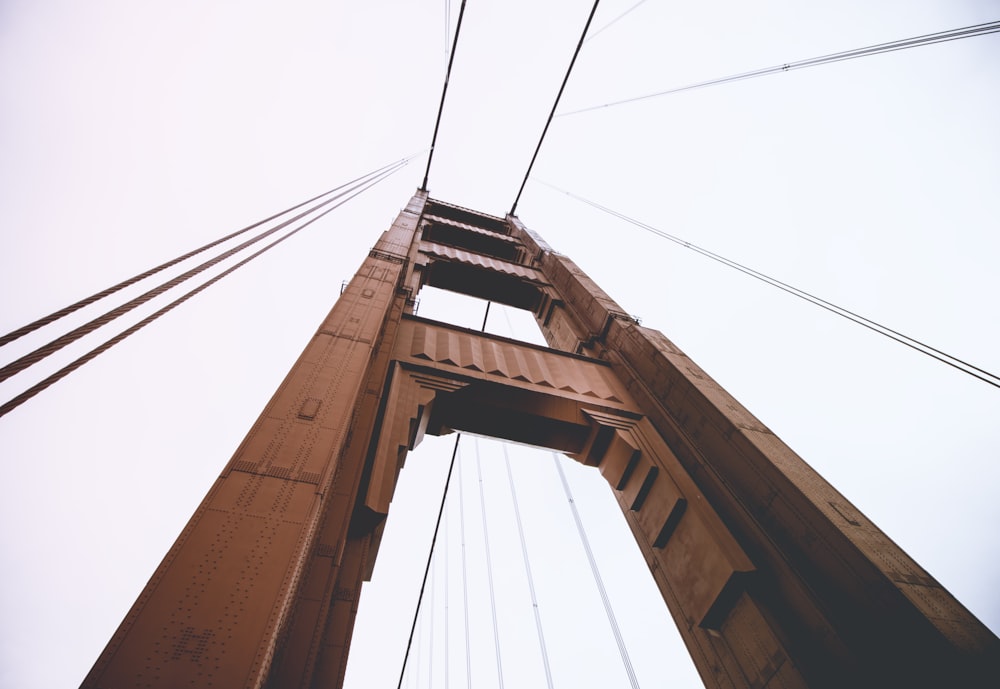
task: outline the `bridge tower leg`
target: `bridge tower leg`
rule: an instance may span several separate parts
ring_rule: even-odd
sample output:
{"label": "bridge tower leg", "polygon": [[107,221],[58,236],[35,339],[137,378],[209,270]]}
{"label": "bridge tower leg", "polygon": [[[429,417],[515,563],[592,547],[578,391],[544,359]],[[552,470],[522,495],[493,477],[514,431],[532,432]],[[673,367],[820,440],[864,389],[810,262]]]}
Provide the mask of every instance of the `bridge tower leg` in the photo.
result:
{"label": "bridge tower leg", "polygon": [[[596,468],[608,481],[706,686],[723,688],[995,686],[1000,673],[1000,641],[858,510],[659,332],[638,324],[568,258],[556,252],[512,215],[501,219],[431,199],[419,191],[379,239],[162,562],[83,683],[85,687],[112,689],[131,687],[340,687],[362,584],[371,574],[398,473],[407,454],[425,435],[465,431],[553,448]],[[426,284],[533,311],[550,347],[540,347],[416,317],[412,314],[415,295]]]}

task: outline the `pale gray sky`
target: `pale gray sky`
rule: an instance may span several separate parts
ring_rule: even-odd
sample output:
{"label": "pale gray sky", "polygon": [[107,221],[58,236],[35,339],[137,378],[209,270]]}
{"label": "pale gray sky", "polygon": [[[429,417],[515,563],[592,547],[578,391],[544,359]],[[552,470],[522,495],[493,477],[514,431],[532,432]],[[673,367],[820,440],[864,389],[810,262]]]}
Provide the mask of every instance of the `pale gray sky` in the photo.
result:
{"label": "pale gray sky", "polygon": [[[193,247],[429,144],[444,70],[444,2],[166,2],[6,0],[0,6],[0,326],[4,332]],[[997,190],[1000,186],[1000,37],[993,35],[756,79],[555,120],[534,174],[854,310],[994,371],[1000,370]],[[0,421],[1,490],[0,687],[76,686],[366,251],[421,182],[419,162],[91,363]],[[520,218],[587,270],[624,307],[667,335],[828,479],[993,629],[1000,630],[997,488],[1000,484],[1000,391],[530,182],[518,208]],[[684,3],[650,0],[586,45],[563,100],[568,110],[779,63],[999,19],[996,2],[927,0]],[[501,215],[510,207],[591,4],[587,1],[470,0],[429,187],[436,198]],[[549,458],[516,462],[527,511],[545,516],[532,530],[544,545],[545,525],[567,518]],[[602,623],[599,609],[592,621],[565,625],[565,642],[549,641],[555,657],[598,656],[614,647],[607,636],[574,641],[573,632]],[[655,655],[635,662],[644,686],[687,687]],[[5,400],[108,334],[0,385]],[[408,462],[403,480],[433,482],[441,454]],[[55,327],[1,352],[6,361],[63,331]],[[601,26],[635,2],[605,0],[594,25]],[[382,656],[351,685],[361,687],[396,660]],[[637,646],[654,623],[641,621],[625,633]],[[606,521],[595,507],[594,538],[601,541]],[[469,496],[475,491],[474,460],[466,465]],[[614,555],[605,563],[608,579],[619,576]],[[571,540],[571,525],[551,538]],[[422,553],[422,534],[408,537]]]}

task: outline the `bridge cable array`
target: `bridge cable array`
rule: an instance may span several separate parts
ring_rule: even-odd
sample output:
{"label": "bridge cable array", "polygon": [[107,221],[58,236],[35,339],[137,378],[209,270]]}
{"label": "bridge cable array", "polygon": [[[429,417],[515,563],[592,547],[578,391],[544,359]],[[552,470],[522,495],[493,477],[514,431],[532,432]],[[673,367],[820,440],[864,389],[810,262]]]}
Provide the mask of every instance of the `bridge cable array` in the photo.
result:
{"label": "bridge cable array", "polygon": [[[534,153],[509,214],[515,216],[517,206],[553,117],[570,115],[694,89],[776,73],[890,52],[1000,32],[1000,20],[991,22],[913,37],[784,64],[711,80],[669,90],[559,114],[555,113],[581,47],[586,41],[587,32],[600,0],[596,0],[588,19]],[[1000,376],[992,373],[915,339],[799,289],[696,246],[629,217],[542,181],[546,185],[623,220],[696,251],[874,331],[1000,389]],[[599,31],[603,30],[643,3],[639,2]]]}
{"label": "bridge cable array", "polygon": [[462,0],[459,12],[459,15],[446,72],[440,101],[427,162],[424,179],[420,188],[421,191],[427,191],[428,179],[434,152],[449,83],[452,68],[457,47],[466,5],[466,0]]}
{"label": "bridge cable array", "polygon": [[[437,577],[439,548],[449,548],[448,513],[449,493],[457,488],[460,526],[462,592],[463,602],[466,686],[472,686],[472,660],[468,589],[468,565],[466,555],[465,508],[462,454],[459,436],[454,444],[432,541],[431,557],[426,564],[397,687],[420,685],[422,676],[427,677],[428,686],[435,687],[435,653],[443,651],[435,649],[435,590]],[[622,635],[574,496],[558,454],[551,452],[557,471],[553,478],[559,477],[575,527],[621,659],[632,689],[640,686]],[[501,442],[507,479],[531,601],[547,688],[553,689],[554,683],[543,633],[540,613],[510,457],[506,443]],[[498,687],[504,687],[497,611],[498,605],[494,585],[492,552],[489,536],[485,482],[478,442],[474,437],[476,458],[476,480],[479,485],[479,509],[482,522],[485,566],[493,624],[492,637],[496,663]],[[444,670],[444,687],[450,686],[450,663],[449,602],[451,594],[448,580],[451,564],[446,554],[444,561]],[[426,672],[422,672],[422,655],[428,653]],[[439,538],[441,522],[444,526],[443,546]],[[426,647],[422,639],[426,634],[429,640]]]}
{"label": "bridge cable array", "polygon": [[992,22],[904,39],[812,58],[808,58],[732,75],[712,79],[645,95],[614,101],[557,114],[555,117],[564,117],[687,91],[800,69],[890,52],[990,34],[1000,32],[1000,21]]}
{"label": "bridge cable array", "polygon": [[379,174],[414,156],[391,163],[297,204],[234,232],[145,271],[132,277],[14,330],[0,337],[0,347],[7,344],[44,326],[48,325],[85,307],[199,254],[205,251],[300,208],[305,205]]}
{"label": "bridge cable array", "polygon": [[596,0],[585,24],[578,43],[572,57],[538,142],[515,199],[509,212],[510,215],[516,215],[516,208],[532,170],[534,164],[553,118],[558,107],[560,100],[585,39],[589,28],[598,7],[600,0]]}
{"label": "bridge cable array", "polygon": [[902,344],[995,387],[1000,388],[1000,376],[990,372],[918,340],[840,306],[720,255],[702,248],[676,236],[602,205],[540,180],[535,179],[540,183],[603,212],[695,252],[761,281]]}
{"label": "bridge cable array", "polygon": [[[251,240],[240,245],[238,249],[245,248],[293,222],[334,202],[340,201],[314,215],[267,245],[253,253],[73,361],[0,406],[0,418],[117,344],[272,248],[283,242],[336,209],[406,166],[415,156],[410,156],[382,170],[373,176],[367,175],[365,181],[353,185],[345,191],[321,203]],[[128,311],[188,279],[208,267],[233,254],[235,250],[228,250],[219,256],[155,288],[120,307],[114,309],[8,365],[2,369],[3,379],[34,364],[70,343]]]}
{"label": "bridge cable array", "polygon": [[371,173],[363,177],[363,181],[350,183],[348,187],[317,204],[198,265],[61,336],[41,347],[0,368],[0,382],[23,370],[90,333],[133,310],[193,277],[203,272],[299,220],[362,187],[374,178],[370,175],[388,175],[406,165],[408,158],[393,164],[383,172]]}
{"label": "bridge cable array", "polygon": [[[402,689],[404,681],[419,683],[423,630],[422,620],[429,615],[430,639],[428,666],[428,686],[435,686],[433,672],[434,607],[439,535],[443,521],[444,529],[444,650],[444,685],[447,689],[450,680],[449,581],[450,562],[447,554],[450,541],[447,506],[454,474],[457,485],[460,529],[462,592],[464,623],[465,665],[467,686],[472,686],[472,660],[469,612],[468,573],[466,542],[464,486],[460,443],[463,435],[459,431],[454,442],[426,562],[396,689]],[[551,452],[558,475],[611,630],[632,689],[638,689],[639,684],[613,610],[571,488],[557,453]],[[508,485],[536,630],[540,655],[548,689],[553,689],[554,685],[516,486],[507,443],[501,442]],[[497,600],[493,576],[494,571],[488,524],[484,476],[478,438],[473,438],[474,443],[487,584],[489,592],[493,640],[499,688],[504,686]],[[511,337],[517,337],[506,309],[500,305]],[[492,302],[487,302],[480,331],[485,333]],[[429,613],[423,607],[424,597],[428,597]],[[411,674],[409,667],[411,663],[415,666]]]}

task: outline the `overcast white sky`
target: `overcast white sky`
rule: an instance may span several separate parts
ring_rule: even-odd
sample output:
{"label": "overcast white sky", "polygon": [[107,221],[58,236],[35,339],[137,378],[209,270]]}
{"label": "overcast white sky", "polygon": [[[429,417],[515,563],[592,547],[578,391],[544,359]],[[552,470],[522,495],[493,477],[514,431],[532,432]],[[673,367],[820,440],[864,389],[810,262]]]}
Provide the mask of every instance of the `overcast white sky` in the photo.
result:
{"label": "overcast white sky", "polygon": [[[0,6],[0,329],[8,330],[429,143],[445,65],[444,2],[169,2],[5,0]],[[536,176],[655,225],[993,370],[1000,370],[997,190],[1000,186],[1000,37],[994,35],[798,71],[557,119],[535,168]],[[0,686],[20,689],[78,685],[158,562],[368,249],[421,182],[422,160],[213,288],[0,420],[0,558]],[[1000,630],[997,488],[1000,484],[1000,391],[531,182],[517,209],[521,219],[587,270],[624,308],[667,335],[857,505],[994,630]],[[997,3],[971,0],[787,1],[684,3],[650,0],[585,46],[563,102],[568,110],[785,62],[998,19]],[[429,185],[433,197],[501,215],[510,207],[591,4],[587,1],[470,0]],[[551,459],[516,456],[515,466],[538,556],[539,581],[586,576],[570,552],[543,568],[542,555],[574,537]],[[562,602],[539,600],[567,623],[545,632],[563,685],[592,686],[572,675],[580,657],[614,655],[598,608],[587,622]],[[637,652],[656,622],[641,620],[625,630],[643,686],[696,686],[655,648],[642,660]],[[396,505],[406,505],[409,487],[436,481],[447,450],[410,457]],[[107,332],[0,386],[4,400],[108,336]],[[392,682],[396,660],[382,655],[348,677],[353,688]],[[496,448],[483,444],[483,466],[504,523],[506,487]],[[479,525],[474,450],[464,449],[469,528]],[[587,519],[595,542],[617,539],[599,504]],[[62,332],[62,325],[0,351],[5,362]],[[381,630],[384,653],[396,635],[363,609],[356,649],[366,626]],[[599,28],[635,2],[605,0],[594,23]],[[400,538],[422,554],[426,537],[415,516]],[[381,561],[370,589],[405,590]],[[601,563],[609,580],[636,569],[614,554]],[[534,633],[529,617],[512,624],[511,639]],[[618,596],[621,607],[652,608],[637,595]],[[595,687],[618,669],[584,671]],[[589,476],[573,475],[574,486],[589,496]],[[614,590],[639,591],[647,574]],[[498,550],[514,543],[496,529]]]}

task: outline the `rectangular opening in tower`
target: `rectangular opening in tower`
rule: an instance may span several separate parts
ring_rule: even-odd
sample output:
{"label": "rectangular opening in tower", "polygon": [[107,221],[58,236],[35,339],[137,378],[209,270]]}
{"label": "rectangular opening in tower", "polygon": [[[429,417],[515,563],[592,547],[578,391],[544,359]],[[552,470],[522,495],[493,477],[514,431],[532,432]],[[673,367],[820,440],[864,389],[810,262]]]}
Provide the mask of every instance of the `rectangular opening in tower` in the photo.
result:
{"label": "rectangular opening in tower", "polygon": [[417,316],[479,331],[483,329],[484,316],[486,320],[485,333],[543,346],[546,344],[534,315],[531,311],[495,303],[490,304],[488,317],[486,317],[487,301],[470,295],[429,286],[424,286],[418,294],[419,304]]}

